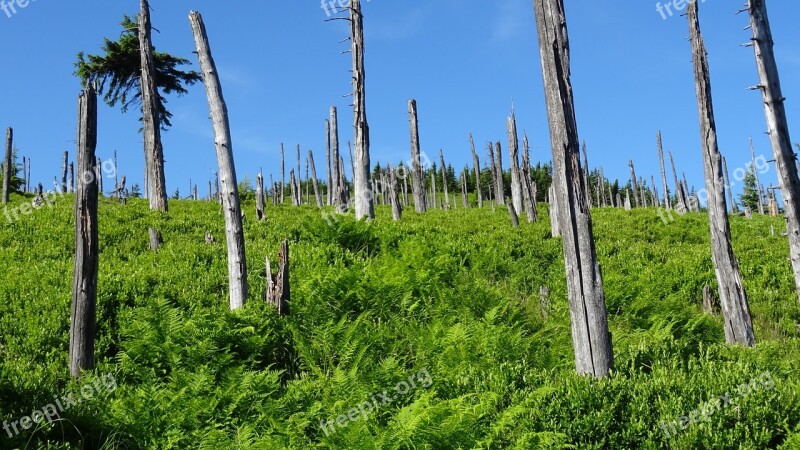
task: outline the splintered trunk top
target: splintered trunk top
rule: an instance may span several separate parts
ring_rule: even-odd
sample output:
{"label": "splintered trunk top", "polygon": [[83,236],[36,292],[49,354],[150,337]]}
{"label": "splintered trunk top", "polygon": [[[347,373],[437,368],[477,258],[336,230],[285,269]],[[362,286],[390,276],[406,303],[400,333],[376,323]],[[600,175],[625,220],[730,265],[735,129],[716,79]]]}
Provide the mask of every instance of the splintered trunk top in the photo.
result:
{"label": "splintered trunk top", "polygon": [[576,368],[578,373],[602,377],[608,374],[613,365],[613,354],[607,320],[602,277],[595,250],[591,219],[580,169],[579,144],[570,77],[570,61],[566,21],[562,0],[535,0],[534,4],[554,163],[553,177],[559,220],[559,227],[562,231]]}
{"label": "splintered trunk top", "polygon": [[728,343],[749,346],[755,345],[755,341],[747,297],[742,283],[738,262],[733,252],[729,222],[727,212],[722,161],[718,146],[711,92],[711,84],[706,50],[700,30],[697,1],[689,5],[688,14],[701,136],[701,144],[708,199],[708,209],[712,242],[712,258],[716,271],[723,309],[726,339]]}

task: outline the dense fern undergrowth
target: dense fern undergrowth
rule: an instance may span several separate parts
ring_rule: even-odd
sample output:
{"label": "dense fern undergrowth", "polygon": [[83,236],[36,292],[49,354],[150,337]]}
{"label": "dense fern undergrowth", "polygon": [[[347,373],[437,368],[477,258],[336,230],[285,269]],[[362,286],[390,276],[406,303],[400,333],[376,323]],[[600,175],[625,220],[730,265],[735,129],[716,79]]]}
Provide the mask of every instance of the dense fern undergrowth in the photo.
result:
{"label": "dense fern undergrowth", "polygon": [[[74,226],[70,195],[54,205],[0,226],[0,421],[17,423],[18,433],[0,429],[0,448],[89,449],[307,449],[421,449],[800,448],[800,307],[794,291],[782,218],[732,219],[733,234],[759,343],[755,350],[726,346],[721,316],[702,313],[702,286],[715,286],[706,216],[690,213],[664,225],[654,209],[632,211],[601,209],[593,211],[598,254],[603,273],[617,369],[609,379],[593,380],[575,375],[561,241],[550,237],[545,204],[542,221],[512,229],[505,209],[477,208],[409,214],[395,224],[387,207],[377,207],[377,219],[368,225],[343,216],[329,225],[316,207],[269,206],[267,222],[256,222],[249,203],[245,227],[251,298],[242,310],[229,312],[223,218],[218,204],[172,200],[168,214],[152,214],[141,199],[124,205],[101,199],[97,369],[77,382],[67,376]],[[262,301],[265,256],[274,261],[283,238],[291,244],[291,317],[280,317]],[[79,400],[54,416],[22,429],[20,419],[70,395]],[[147,229],[155,224],[166,240],[159,253],[149,251]],[[549,305],[541,300],[540,288],[549,288]],[[216,236],[217,244],[205,243],[206,232]],[[16,195],[13,205],[31,201]],[[82,394],[95,385],[91,399]]]}

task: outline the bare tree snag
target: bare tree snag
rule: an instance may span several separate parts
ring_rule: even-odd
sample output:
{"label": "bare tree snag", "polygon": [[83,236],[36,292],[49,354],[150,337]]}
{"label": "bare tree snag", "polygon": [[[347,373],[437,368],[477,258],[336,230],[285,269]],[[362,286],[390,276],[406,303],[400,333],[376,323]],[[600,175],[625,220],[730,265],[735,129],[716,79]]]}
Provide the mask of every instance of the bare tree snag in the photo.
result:
{"label": "bare tree snag", "polygon": [[[768,128],[778,174],[778,179],[783,198],[790,249],[790,254],[797,292],[800,296],[800,180],[792,147],[779,74],[773,50],[774,45],[765,0],[749,0],[748,5],[753,36],[752,41],[755,53]],[[757,172],[755,165],[752,169]]]}
{"label": "bare tree snag", "polygon": [[436,181],[435,177],[436,173],[435,167],[434,166],[430,172],[431,184],[431,193],[430,197],[432,201],[431,205],[433,209],[437,209],[436,194]]}
{"label": "bare tree snag", "polygon": [[517,214],[523,211],[523,206],[522,185],[520,177],[519,150],[519,143],[516,124],[515,112],[512,104],[512,110],[507,122],[509,146],[511,181],[511,187],[512,201],[514,209]]}
{"label": "bare tree snag", "polygon": [[757,195],[758,197],[758,204],[759,214],[764,215],[765,213],[765,208],[763,200],[763,195],[762,186],[760,182],[758,169],[757,171],[756,166],[756,162],[755,149],[753,143],[752,137],[750,137],[749,142],[751,154],[751,166],[755,178]]}
{"label": "bare tree snag", "polygon": [[310,149],[308,152],[308,161],[310,166],[311,176],[311,180],[313,184],[314,193],[316,202],[319,209],[323,209],[323,201],[318,182],[316,174],[316,170],[313,155],[313,153]]}
{"label": "bare tree snag", "polygon": [[559,218],[557,198],[556,193],[555,186],[551,185],[548,195],[549,204],[550,208],[549,211],[551,227],[551,234],[553,238],[558,237],[561,235],[559,227]]}
{"label": "bare tree snag", "polygon": [[256,191],[256,216],[257,220],[261,221],[265,219],[264,208],[265,210],[264,191],[264,183],[263,174],[261,170],[260,170],[257,176]]}
{"label": "bare tree snag", "polygon": [[729,205],[731,212],[736,213],[738,209],[733,197],[732,186],[731,188],[729,173],[726,158],[723,156],[722,161],[725,187],[727,192],[728,200]]}
{"label": "bare tree snag", "polygon": [[69,192],[75,193],[75,178],[74,163],[70,162],[69,165]]}
{"label": "bare tree snag", "polygon": [[13,147],[13,129],[9,127],[6,134],[4,161],[3,164],[3,179],[2,202],[5,206],[9,202],[10,190],[10,181],[12,170],[11,171]]}
{"label": "bare tree snag", "polygon": [[65,151],[64,154],[62,167],[61,190],[62,193],[68,193],[68,170],[69,164],[68,151]]}
{"label": "bare tree snag", "polygon": [[353,78],[354,139],[354,170],[353,175],[355,216],[357,220],[365,219],[370,220],[374,219],[374,201],[372,193],[369,187],[370,171],[370,135],[366,112],[364,52],[363,17],[361,6],[361,0],[350,0],[351,49],[353,68],[352,72]]}
{"label": "bare tree snag", "polygon": [[576,367],[578,373],[602,377],[606,377],[613,366],[612,344],[607,321],[602,277],[595,250],[591,219],[580,172],[579,142],[570,77],[570,60],[566,21],[562,0],[534,0],[543,75],[553,153],[554,171],[554,183],[558,205],[559,227],[562,231]]}
{"label": "bare tree snag", "polygon": [[[489,188],[490,203],[493,198],[493,191],[495,194],[496,199],[497,187],[498,183],[497,178],[496,164],[494,151],[494,147],[492,142],[488,142],[488,154],[490,162],[490,170],[491,178],[492,182]],[[497,202],[495,199],[495,205]]]}
{"label": "bare tree snag", "polygon": [[150,250],[158,252],[163,241],[162,235],[155,228],[151,227],[148,229],[149,234]]}
{"label": "bare tree snag", "polygon": [[662,136],[660,129],[657,134],[657,143],[659,158],[662,180],[662,184],[664,199],[664,205],[665,209],[670,210],[672,209],[669,190],[666,173],[666,168],[663,149]]}
{"label": "bare tree snag", "polygon": [[495,164],[496,178],[497,184],[495,194],[496,203],[499,205],[505,205],[505,197],[504,175],[502,161],[502,153],[501,144],[499,141],[495,143]]}
{"label": "bare tree snag", "polygon": [[688,15],[700,125],[704,170],[708,195],[708,210],[712,242],[712,258],[717,276],[724,319],[726,339],[728,343],[754,347],[755,341],[747,297],[741,278],[738,262],[733,251],[725,198],[724,177],[722,171],[722,159],[718,147],[717,137],[712,98],[710,76],[706,50],[700,29],[698,14],[698,6],[696,2],[688,5]]}
{"label": "bare tree snag", "polygon": [[[466,167],[462,173],[461,179],[462,178],[461,182],[462,186],[462,206],[465,208],[469,208],[468,196],[467,192],[468,188],[467,184],[468,170]],[[454,203],[455,205],[455,200]]]}
{"label": "bare tree snag", "polygon": [[475,186],[477,197],[478,205],[479,209],[483,207],[483,198],[481,188],[481,174],[480,163],[479,158],[476,152],[475,146],[472,134],[470,132],[469,136],[472,155],[473,161],[473,169],[475,173],[476,182]]}
{"label": "bare tree snag", "polygon": [[285,198],[285,156],[284,145],[282,142],[280,146],[281,170],[281,178],[279,182],[280,186],[280,205],[284,204]]}
{"label": "bare tree snag", "polygon": [[525,203],[525,209],[527,216],[528,223],[537,222],[538,220],[538,210],[536,202],[536,194],[532,184],[531,177],[530,152],[527,134],[524,134],[523,139],[523,160],[521,177],[522,181],[522,186]]}
{"label": "bare tree snag", "polygon": [[233,153],[227,107],[223,95],[215,63],[213,59],[202,17],[199,12],[191,11],[190,20],[196,44],[196,49],[207,93],[215,137],[215,143],[221,186],[221,194],[226,225],[230,299],[230,306],[232,310],[243,306],[247,298],[248,290],[245,251],[245,243],[242,224],[242,216]]}
{"label": "bare tree snag", "polygon": [[398,194],[398,189],[397,170],[390,165],[389,167],[390,177],[390,181],[389,185],[390,189],[390,201],[392,209],[392,216],[394,221],[398,221],[402,219],[402,207]]}
{"label": "bare tree snag", "polygon": [[280,316],[285,316],[289,315],[290,288],[289,277],[289,246],[288,241],[284,240],[281,245],[279,253],[279,262],[278,273],[273,276],[270,263],[268,256],[266,259],[266,273],[267,283],[264,296],[264,300],[276,307],[277,311]]}
{"label": "bare tree snag", "polygon": [[423,169],[421,163],[417,108],[416,100],[411,99],[408,103],[408,109],[410,129],[411,143],[412,183],[413,199],[416,213],[426,213],[425,192],[423,174]]}
{"label": "bare tree snag", "polygon": [[678,206],[679,212],[684,212],[688,210],[687,194],[679,180],[676,169],[676,168],[671,150],[668,154],[672,170],[677,191]]}
{"label": "bare tree snag", "polygon": [[159,94],[157,90],[155,78],[155,66],[153,56],[154,51],[152,46],[150,13],[148,0],[141,0],[138,21],[139,28],[138,32],[140,48],[141,73],[140,77],[146,169],[148,188],[147,192],[151,210],[162,211],[168,211],[168,206],[164,167],[164,158],[161,137],[161,126],[159,112]]}
{"label": "bare tree snag", "polygon": [[507,203],[507,206],[512,225],[513,228],[517,228],[519,227],[519,223],[518,214],[517,214],[513,205],[513,201],[509,203]]}
{"label": "bare tree snag", "polygon": [[632,160],[629,161],[629,166],[631,174],[631,178],[633,193],[634,202],[636,207],[640,207],[639,200],[639,192],[635,170],[634,164]]}
{"label": "bare tree snag", "polygon": [[714,314],[717,308],[717,300],[712,290],[707,283],[704,287],[702,292],[703,296],[703,309],[706,314]]}
{"label": "bare tree snag", "polygon": [[[81,372],[94,367],[94,342],[95,338],[98,268],[98,188],[97,179],[92,176],[80,180],[75,198],[75,252],[71,315],[69,365],[71,375],[76,378],[81,377]],[[97,127],[97,98],[93,85],[87,84],[79,98],[79,119],[77,149],[77,157],[79,174],[94,174],[96,161]]]}
{"label": "bare tree snag", "polygon": [[589,167],[588,160],[587,147],[584,139],[582,146],[583,162],[583,166],[582,170],[586,192],[585,194],[589,208],[592,209],[593,207],[592,203],[591,190],[591,186],[589,176]]}
{"label": "bare tree snag", "polygon": [[447,170],[443,156],[443,151],[440,147],[440,161],[442,178],[443,188],[443,192],[445,204],[445,209],[450,209],[450,202],[448,190]]}

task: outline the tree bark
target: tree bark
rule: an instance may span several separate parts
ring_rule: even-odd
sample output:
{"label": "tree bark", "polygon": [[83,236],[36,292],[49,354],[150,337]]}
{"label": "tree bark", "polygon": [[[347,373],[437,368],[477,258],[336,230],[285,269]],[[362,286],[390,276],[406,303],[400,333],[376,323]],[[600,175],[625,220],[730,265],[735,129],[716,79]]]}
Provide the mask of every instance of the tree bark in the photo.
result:
{"label": "tree bark", "polygon": [[61,190],[62,193],[68,193],[68,170],[69,164],[68,151],[65,151],[64,154],[62,167]]}
{"label": "tree bark", "polygon": [[733,197],[732,186],[731,188],[729,172],[726,159],[724,156],[722,159],[724,178],[725,187],[727,192],[730,211],[734,213],[737,212],[738,209]]}
{"label": "tree bark", "polygon": [[[462,174],[462,204],[464,208],[469,208],[469,205],[467,191],[468,186],[467,185],[468,169],[465,168]],[[455,200],[454,203],[455,205]]]}
{"label": "tree bark", "polygon": [[392,208],[392,216],[394,221],[399,221],[402,217],[402,208],[398,194],[398,187],[397,172],[395,168],[389,166],[390,178],[390,201]]}
{"label": "tree bark", "polygon": [[417,106],[416,101],[412,99],[408,103],[408,108],[410,128],[411,144],[412,180],[413,199],[416,213],[422,213],[426,212],[425,194],[425,190],[423,178],[423,171],[421,163],[418,123]]}
{"label": "tree bark", "polygon": [[497,183],[495,195],[496,203],[499,205],[505,205],[504,173],[503,172],[501,143],[499,141],[495,143],[495,161],[496,181]]}
{"label": "tree bark", "polygon": [[513,205],[513,200],[511,203],[507,204],[507,206],[510,218],[512,225],[513,228],[518,228],[519,226],[519,222],[518,215]]}
{"label": "tree bark", "polygon": [[5,206],[9,201],[11,185],[10,186],[10,181],[12,174],[11,165],[12,167],[13,139],[13,129],[9,127],[6,134],[5,149],[3,168],[2,202]]}
{"label": "tree bark", "polygon": [[196,45],[196,49],[207,93],[215,137],[215,143],[221,186],[221,194],[226,225],[226,233],[228,253],[228,265],[230,289],[230,309],[236,309],[242,307],[246,301],[248,290],[245,251],[245,243],[242,224],[242,216],[233,153],[227,107],[223,95],[215,63],[213,59],[202,17],[199,12],[194,11],[189,14]]}
{"label": "tree bark", "polygon": [[536,202],[535,193],[531,180],[530,163],[530,152],[528,139],[526,134],[524,134],[523,141],[523,160],[521,177],[522,179],[522,186],[525,202],[525,208],[528,222],[530,223],[538,221],[538,210]]}
{"label": "tree bark", "polygon": [[593,207],[592,203],[591,190],[591,186],[589,176],[589,169],[587,149],[586,143],[584,140],[582,145],[583,163],[583,174],[585,187],[586,191],[585,195],[587,200],[588,206],[591,210]]}
{"label": "tree bark", "polygon": [[[94,367],[94,344],[96,324],[97,283],[98,275],[98,190],[97,179],[93,176],[86,179],[82,175],[75,198],[75,252],[71,315],[70,340],[70,374],[76,378],[81,377],[81,372]],[[95,89],[92,84],[87,84],[79,99],[79,121],[77,147],[78,168],[80,174],[94,174],[96,162],[97,126],[97,101]]]}
{"label": "tree bark", "polygon": [[497,184],[498,186],[497,175],[494,148],[493,143],[489,142],[488,144],[488,154],[490,161],[490,170],[491,178],[492,182],[489,190],[490,202],[492,201],[493,197],[492,193],[495,192],[495,204],[497,204],[496,198]]}
{"label": "tree bark", "polygon": [[607,376],[613,365],[613,354],[610,334],[607,321],[602,277],[595,250],[591,218],[580,173],[579,143],[570,76],[569,48],[566,21],[562,0],[533,0],[536,18],[554,162],[554,183],[558,207],[559,227],[562,231],[576,365],[577,373],[603,377]]}
{"label": "tree bark", "polygon": [[520,177],[519,150],[519,141],[517,132],[515,112],[512,105],[512,110],[507,122],[509,146],[511,181],[511,186],[512,202],[514,206],[514,210],[518,214],[523,211],[523,204],[522,185]]}
{"label": "tree bark", "polygon": [[280,316],[285,316],[289,314],[290,289],[289,276],[289,246],[288,241],[284,240],[281,245],[279,252],[279,264],[277,276],[272,274],[269,258],[266,258],[266,270],[267,284],[264,297],[267,302],[275,306]]}
{"label": "tree bark", "polygon": [[149,203],[151,210],[162,211],[168,211],[168,206],[164,168],[164,158],[161,137],[161,125],[159,113],[160,97],[156,86],[151,29],[150,13],[148,0],[140,0],[140,12],[138,20],[141,68],[141,76],[140,81],[143,118],[143,128]]}
{"label": "tree bark", "polygon": [[747,297],[740,274],[739,265],[732,249],[730,227],[727,213],[721,156],[718,147],[707,55],[700,28],[698,16],[698,6],[696,2],[688,5],[688,18],[696,87],[706,188],[708,195],[708,209],[712,243],[712,256],[718,281],[724,320],[727,343],[754,347],[755,341]]}
{"label": "tree bark", "polygon": [[366,114],[363,20],[361,6],[361,0],[350,0],[351,49],[353,66],[353,84],[354,100],[353,104],[354,114],[354,170],[353,175],[355,216],[357,220],[365,219],[370,220],[375,219],[373,194],[369,188],[370,170],[370,134]]}
{"label": "tree bark", "polygon": [[444,150],[440,149],[440,160],[442,176],[443,188],[445,207],[446,209],[450,209],[450,201],[448,189],[447,171],[444,160],[443,155],[443,151]]}
{"label": "tree bark", "polygon": [[475,173],[476,181],[476,185],[475,185],[477,197],[478,207],[481,208],[483,207],[483,198],[481,188],[481,183],[480,179],[481,177],[480,162],[478,156],[476,152],[475,146],[472,134],[470,132],[469,136],[472,155],[473,161],[473,168]]}
{"label": "tree bark", "polygon": [[326,177],[327,181],[326,186],[326,204],[330,206],[333,204],[333,174],[331,160],[331,133],[330,122],[327,118],[325,121],[326,143]]}
{"label": "tree bark", "polygon": [[[783,198],[790,249],[790,254],[797,293],[800,297],[800,177],[797,170],[796,161],[792,147],[779,74],[773,50],[774,45],[765,0],[749,0],[748,9],[749,9],[753,43],[760,81],[760,85],[768,128],[778,175],[778,179]],[[754,172],[758,171],[754,165]]]}
{"label": "tree bark", "polygon": [[664,155],[663,150],[662,135],[659,129],[657,136],[657,143],[659,158],[661,172],[663,193],[664,197],[664,206],[666,210],[671,210],[672,208],[668,185],[667,181],[666,170]]}
{"label": "tree bark", "polygon": [[256,191],[256,216],[257,220],[261,221],[265,219],[264,208],[265,210],[264,191],[264,183],[263,174],[261,170],[260,170],[257,176]]}
{"label": "tree bark", "polygon": [[674,179],[676,185],[678,201],[679,212],[684,212],[688,211],[687,194],[684,189],[677,175],[676,167],[674,161],[672,153],[668,152],[670,162],[673,173]]}

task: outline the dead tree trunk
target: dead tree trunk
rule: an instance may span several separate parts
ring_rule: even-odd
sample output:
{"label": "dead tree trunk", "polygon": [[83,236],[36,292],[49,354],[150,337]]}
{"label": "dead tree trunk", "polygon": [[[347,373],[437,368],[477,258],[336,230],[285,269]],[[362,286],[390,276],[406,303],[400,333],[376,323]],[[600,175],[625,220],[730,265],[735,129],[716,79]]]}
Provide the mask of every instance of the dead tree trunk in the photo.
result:
{"label": "dead tree trunk", "polygon": [[512,105],[512,110],[507,122],[509,146],[511,181],[511,186],[512,202],[514,206],[514,210],[518,214],[523,211],[523,202],[522,185],[520,177],[519,150],[519,142],[517,132],[515,112]]}
{"label": "dead tree trunk", "polygon": [[298,196],[295,176],[294,173],[294,169],[291,169],[289,178],[290,188],[290,192],[292,199],[292,206],[299,206],[298,201]]}
{"label": "dead tree trunk", "polygon": [[[464,208],[469,208],[469,205],[467,191],[468,187],[467,184],[468,170],[466,167],[462,173],[462,182],[461,180],[462,188],[462,204]],[[455,205],[455,200],[454,203]]]}
{"label": "dead tree trunk", "polygon": [[727,192],[728,200],[729,205],[731,212],[736,213],[738,209],[733,197],[732,186],[731,188],[729,173],[726,158],[723,156],[722,161],[725,187]]}
{"label": "dead tree trunk", "polygon": [[272,274],[271,266],[268,256],[266,259],[266,273],[267,283],[264,296],[264,300],[276,307],[277,311],[280,316],[285,316],[289,315],[290,288],[289,267],[289,246],[288,241],[284,240],[281,245],[279,252],[279,264],[277,276]]}
{"label": "dead tree trunk", "polygon": [[143,120],[143,129],[148,190],[148,196],[151,210],[160,211],[167,211],[168,207],[164,167],[164,158],[161,138],[160,97],[157,89],[155,77],[154,51],[152,46],[150,13],[148,0],[141,0],[138,22],[138,33],[140,49],[141,75],[140,79]]}
{"label": "dead tree trunk", "polygon": [[450,201],[448,189],[447,168],[446,170],[445,162],[443,156],[443,151],[444,150],[440,149],[440,160],[442,176],[443,188],[445,207],[446,209],[450,209]]}
{"label": "dead tree trunk", "polygon": [[593,207],[592,203],[591,190],[591,186],[589,176],[589,167],[588,160],[587,147],[584,139],[582,146],[583,162],[583,172],[584,183],[586,191],[585,195],[587,200],[588,206],[591,210]]}
{"label": "dead tree trunk", "polygon": [[505,194],[504,177],[502,161],[502,153],[501,144],[499,141],[495,143],[495,161],[496,165],[495,169],[496,173],[496,179],[497,183],[495,195],[497,205],[505,205]]}
{"label": "dead tree trunk", "polygon": [[425,192],[423,173],[423,169],[421,163],[417,109],[416,101],[412,99],[408,103],[408,108],[410,128],[411,142],[412,181],[413,198],[416,213],[426,213]]}
{"label": "dead tree trunk", "polygon": [[476,181],[476,185],[475,185],[477,197],[478,207],[482,209],[483,203],[483,198],[481,188],[481,180],[480,182],[481,175],[480,164],[478,156],[475,149],[475,146],[472,134],[470,133],[469,137],[473,161],[473,168],[475,173]]}
{"label": "dead tree trunk", "polygon": [[667,181],[665,161],[664,156],[663,150],[662,135],[659,129],[657,136],[657,143],[659,158],[662,179],[662,183],[664,199],[664,205],[665,209],[670,210],[672,209],[668,185]]}
{"label": "dead tree trunk", "polygon": [[555,185],[551,185],[548,195],[549,207],[550,207],[549,211],[551,227],[551,234],[553,238],[558,237],[561,235],[559,227],[559,218],[557,198],[556,194]]}
{"label": "dead tree trunk", "polygon": [[435,177],[436,173],[435,167],[434,166],[430,172],[431,184],[431,193],[430,197],[432,201],[431,205],[433,209],[437,209],[436,192],[436,181]]}
{"label": "dead tree trunk", "polygon": [[331,135],[330,122],[327,118],[325,121],[326,143],[326,178],[327,182],[326,187],[326,204],[329,206],[333,204],[333,174],[331,160]]}
{"label": "dead tree trunk", "polygon": [[632,160],[629,161],[629,166],[631,174],[631,178],[633,193],[634,203],[636,207],[640,206],[639,192],[635,170],[634,164]]}
{"label": "dead tree trunk", "polygon": [[339,146],[338,113],[336,106],[331,106],[330,111],[330,134],[329,136],[331,144],[331,161],[332,167],[331,171],[333,180],[332,179],[333,186],[332,190],[333,194],[333,204],[340,210],[346,207],[347,201],[344,195],[344,191],[345,187],[342,182],[344,178],[343,165],[339,163],[341,158]]}
{"label": "dead tree trunk", "polygon": [[68,151],[65,151],[64,154],[62,167],[61,188],[61,193],[68,193],[68,170],[69,164]]}
{"label": "dead tree trunk", "polygon": [[507,206],[512,225],[513,228],[518,228],[519,226],[519,222],[518,215],[513,205],[513,200],[512,202],[507,204]]}
{"label": "dead tree trunk", "polygon": [[311,181],[313,184],[314,193],[316,201],[318,208],[323,209],[323,201],[318,182],[316,174],[316,170],[313,156],[313,152],[309,149],[308,156],[308,161],[310,166],[311,176]]}
{"label": "dead tree trunk", "polygon": [[242,308],[246,300],[248,291],[244,238],[238,188],[234,162],[227,108],[222,92],[215,63],[213,59],[202,17],[199,12],[193,11],[189,16],[196,43],[196,49],[206,89],[214,129],[217,158],[222,189],[223,209],[225,217],[228,254],[228,265],[230,289],[230,309]]}
{"label": "dead tree trunk", "polygon": [[738,262],[732,250],[730,228],[727,212],[721,158],[718,146],[711,90],[711,85],[706,50],[701,33],[698,16],[698,6],[696,2],[688,5],[688,15],[701,134],[701,141],[708,198],[708,209],[712,241],[712,256],[717,276],[724,318],[726,339],[728,343],[754,347],[755,341],[747,297],[741,278]]}
{"label": "dead tree trunk", "polygon": [[285,158],[284,145],[282,142],[280,147],[281,169],[281,178],[279,183],[280,185],[280,205],[284,204],[285,198]]}
{"label": "dead tree trunk", "polygon": [[392,216],[394,221],[399,221],[402,217],[402,208],[399,197],[398,193],[398,189],[397,170],[390,165],[389,167],[390,177],[390,181],[389,185],[390,189],[390,201],[392,209]]}
{"label": "dead tree trunk", "polygon": [[679,212],[684,212],[688,211],[687,194],[683,188],[681,183],[678,178],[676,168],[673,157],[672,153],[668,151],[668,154],[672,169],[675,183],[676,184]]}
{"label": "dead tree trunk", "polygon": [[522,185],[525,202],[525,207],[527,218],[529,223],[538,221],[538,211],[535,191],[532,184],[531,177],[530,152],[528,139],[526,134],[524,134],[523,141],[523,157],[522,172],[521,176],[523,185]]}
{"label": "dead tree trunk", "polygon": [[158,252],[163,241],[162,235],[155,228],[151,227],[148,229],[149,235],[150,249],[153,251]]}
{"label": "dead tree trunk", "polygon": [[567,271],[567,282],[572,323],[572,332],[577,372],[604,378],[613,366],[613,353],[607,320],[602,277],[595,250],[591,218],[580,175],[579,143],[570,76],[570,63],[566,19],[564,15],[563,0],[535,0],[534,4],[538,33],[554,161],[554,182]]}
{"label": "dead tree trunk", "polygon": [[13,129],[9,127],[7,130],[3,169],[3,179],[2,202],[5,206],[9,202],[10,190],[10,182],[12,170],[11,171],[13,147]]}
{"label": "dead tree trunk", "polygon": [[75,176],[74,163],[70,162],[69,167],[69,192],[75,193]]}
{"label": "dead tree trunk", "polygon": [[493,198],[492,192],[496,193],[495,194],[495,204],[497,204],[496,198],[497,184],[498,186],[496,166],[493,143],[489,141],[488,146],[488,154],[490,161],[490,171],[492,183],[491,183],[489,191],[490,197],[490,203]]}
{"label": "dead tree trunk", "polygon": [[256,195],[256,218],[260,221],[264,220],[265,216],[264,211],[265,207],[264,194],[264,183],[263,174],[261,170],[260,170],[257,176]]}
{"label": "dead tree trunk", "polygon": [[353,180],[355,203],[355,213],[356,221],[365,218],[369,220],[374,219],[374,201],[372,193],[369,187],[370,171],[370,133],[366,113],[364,51],[363,18],[361,7],[361,0],[350,0],[351,49],[353,69],[354,141],[355,156],[353,161],[354,167]]}
{"label": "dead tree trunk", "polygon": [[[71,375],[76,378],[81,377],[81,372],[94,367],[94,341],[95,337],[98,267],[98,185],[95,177],[82,177],[75,198],[75,253],[72,298],[69,359]],[[88,83],[79,98],[79,119],[77,149],[77,155],[79,174],[94,174],[96,161],[97,125],[97,100],[94,86]]]}
{"label": "dead tree trunk", "polygon": [[760,89],[762,94],[770,139],[772,145],[785,212],[790,249],[790,254],[797,292],[800,296],[800,178],[796,167],[796,161],[791,142],[779,74],[773,50],[774,45],[765,0],[749,0],[748,6],[753,37],[752,38],[760,80]]}
{"label": "dead tree trunk", "polygon": [[750,136],[749,140],[751,155],[751,165],[755,179],[756,184],[756,188],[758,199],[758,206],[759,214],[764,215],[765,213],[765,208],[763,198],[762,186],[760,182],[759,175],[758,171],[756,167],[756,160],[755,151],[752,138]]}

